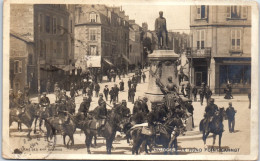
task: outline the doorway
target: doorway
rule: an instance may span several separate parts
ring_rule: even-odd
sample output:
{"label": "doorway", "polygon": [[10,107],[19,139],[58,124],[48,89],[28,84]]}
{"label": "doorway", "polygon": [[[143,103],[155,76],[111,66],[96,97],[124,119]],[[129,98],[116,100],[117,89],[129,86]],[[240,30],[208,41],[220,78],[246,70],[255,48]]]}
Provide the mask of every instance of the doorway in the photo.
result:
{"label": "doorway", "polygon": [[201,86],[202,82],[202,72],[195,72],[195,85],[197,86]]}

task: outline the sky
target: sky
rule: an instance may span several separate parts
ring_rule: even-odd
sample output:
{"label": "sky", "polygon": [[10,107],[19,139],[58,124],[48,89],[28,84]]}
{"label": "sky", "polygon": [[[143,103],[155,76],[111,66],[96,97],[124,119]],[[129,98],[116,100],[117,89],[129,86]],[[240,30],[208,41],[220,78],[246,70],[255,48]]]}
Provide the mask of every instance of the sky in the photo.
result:
{"label": "sky", "polygon": [[165,17],[167,22],[167,28],[168,30],[172,30],[178,32],[184,32],[188,33],[189,32],[190,18],[190,6],[186,6],[168,5],[163,5],[165,6],[159,5],[122,5],[122,9],[125,11],[126,15],[129,15],[129,19],[134,19],[137,24],[141,26],[143,22],[147,22],[149,31],[150,30],[154,30],[154,26],[155,20],[159,15],[159,11],[163,11]]}

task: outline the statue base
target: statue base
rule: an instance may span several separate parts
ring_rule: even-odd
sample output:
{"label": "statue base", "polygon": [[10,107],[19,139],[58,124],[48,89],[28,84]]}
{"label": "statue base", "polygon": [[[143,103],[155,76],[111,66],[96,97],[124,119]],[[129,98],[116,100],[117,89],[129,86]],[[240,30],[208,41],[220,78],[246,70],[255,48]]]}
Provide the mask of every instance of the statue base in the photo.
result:
{"label": "statue base", "polygon": [[152,104],[160,102],[162,102],[164,96],[160,89],[156,84],[156,79],[159,78],[163,85],[166,86],[168,82],[168,77],[171,76],[174,83],[176,83],[178,89],[178,75],[177,66],[175,62],[179,57],[178,53],[177,55],[173,50],[154,50],[153,53],[148,56],[148,59],[150,63],[149,80],[148,88],[145,94],[148,99],[151,103]]}

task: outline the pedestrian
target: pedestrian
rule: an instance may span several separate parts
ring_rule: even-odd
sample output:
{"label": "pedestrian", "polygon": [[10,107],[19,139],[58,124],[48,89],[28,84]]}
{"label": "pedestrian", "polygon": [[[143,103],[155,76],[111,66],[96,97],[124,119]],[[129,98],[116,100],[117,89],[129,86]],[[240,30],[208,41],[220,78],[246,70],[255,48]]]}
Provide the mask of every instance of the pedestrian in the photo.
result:
{"label": "pedestrian", "polygon": [[190,98],[188,101],[187,107],[186,107],[189,113],[191,114],[192,118],[192,128],[194,128],[194,123],[193,114],[194,108],[192,104],[192,100]]}
{"label": "pedestrian", "polygon": [[88,87],[87,83],[87,80],[85,79],[83,79],[83,84],[82,95],[86,96],[87,90],[87,85]]}
{"label": "pedestrian", "polygon": [[108,99],[108,94],[109,92],[108,85],[105,85],[105,87],[103,91],[104,94],[107,102]]}
{"label": "pedestrian", "polygon": [[185,90],[186,94],[186,95],[188,98],[189,100],[190,98],[190,94],[191,88],[190,83],[187,83]]}
{"label": "pedestrian", "polygon": [[50,94],[51,90],[51,85],[50,80],[48,80],[46,86],[46,90],[47,94]]}
{"label": "pedestrian", "polygon": [[132,82],[130,78],[129,77],[128,84],[128,89],[132,88],[131,87]]}
{"label": "pedestrian", "polygon": [[95,93],[96,97],[98,97],[100,89],[100,85],[97,83],[96,82],[94,89],[95,87]]}
{"label": "pedestrian", "polygon": [[75,87],[73,83],[71,83],[70,90],[70,94],[71,98],[74,98],[75,94]]}
{"label": "pedestrian", "polygon": [[184,84],[182,84],[181,89],[181,93],[182,93],[185,98],[186,96],[184,92]]}
{"label": "pedestrian", "polygon": [[201,88],[199,91],[200,96],[200,100],[202,106],[203,105],[203,101],[205,94],[205,88],[204,83],[202,83]]}
{"label": "pedestrian", "polygon": [[113,90],[114,90],[114,96],[117,103],[119,99],[118,97],[119,93],[119,89],[115,83]]}
{"label": "pedestrian", "polygon": [[119,84],[120,86],[120,91],[124,91],[124,83],[123,78]]}
{"label": "pedestrian", "polygon": [[56,101],[58,100],[60,92],[60,89],[57,81],[54,86],[54,89]]}
{"label": "pedestrian", "polygon": [[107,76],[108,82],[111,82],[111,74],[109,70],[107,70]]}
{"label": "pedestrian", "polygon": [[144,72],[142,73],[143,83],[145,83],[146,76]]}
{"label": "pedestrian", "polygon": [[208,102],[212,95],[212,92],[208,86],[206,86],[206,89],[205,96],[207,104],[208,104]]}
{"label": "pedestrian", "polygon": [[134,85],[131,86],[133,87],[131,87],[129,92],[130,94],[130,99],[133,105],[134,103],[134,99],[136,90],[135,89]]}
{"label": "pedestrian", "polygon": [[197,88],[194,84],[193,90],[192,88],[192,93],[194,98],[194,102],[198,101],[197,100]]}
{"label": "pedestrian", "polygon": [[29,96],[29,92],[30,90],[28,85],[27,84],[24,88],[24,97],[25,101],[29,103],[30,101]]}
{"label": "pedestrian", "polygon": [[114,91],[112,86],[109,92],[110,98],[110,105],[112,101],[113,103],[114,100],[115,95],[114,97]]}
{"label": "pedestrian", "polygon": [[93,96],[94,84],[91,79],[90,81],[89,79],[89,83],[88,86],[90,90],[91,98]]}
{"label": "pedestrian", "polygon": [[90,103],[91,103],[91,99],[88,97],[83,97],[83,101],[80,105],[78,112],[78,113],[82,113],[84,116],[84,120],[86,118],[89,111]]}
{"label": "pedestrian", "polygon": [[230,133],[234,132],[235,120],[235,115],[237,111],[233,108],[235,107],[232,107],[232,102],[229,102],[229,106],[226,111],[227,116],[228,120],[228,124],[229,130]]}
{"label": "pedestrian", "polygon": [[120,81],[121,79],[121,72],[119,68],[117,71],[119,79]]}

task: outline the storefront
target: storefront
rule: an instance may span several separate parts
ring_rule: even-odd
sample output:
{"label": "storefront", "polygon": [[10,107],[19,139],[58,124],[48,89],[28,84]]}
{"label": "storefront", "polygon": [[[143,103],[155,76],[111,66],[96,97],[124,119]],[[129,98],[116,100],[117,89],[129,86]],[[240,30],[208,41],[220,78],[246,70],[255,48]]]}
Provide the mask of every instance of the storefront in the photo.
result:
{"label": "storefront", "polygon": [[216,93],[221,94],[223,94],[227,83],[231,83],[232,85],[232,93],[236,94],[243,93],[248,93],[251,89],[251,59],[249,58],[215,58],[216,62],[216,85],[215,89]]}

